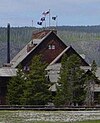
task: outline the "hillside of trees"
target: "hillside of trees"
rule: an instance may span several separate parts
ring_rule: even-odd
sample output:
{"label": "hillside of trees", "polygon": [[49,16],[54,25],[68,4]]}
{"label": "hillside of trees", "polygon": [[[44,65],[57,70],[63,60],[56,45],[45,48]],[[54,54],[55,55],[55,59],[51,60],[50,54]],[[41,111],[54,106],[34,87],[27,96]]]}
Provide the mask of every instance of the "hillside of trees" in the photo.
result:
{"label": "hillside of trees", "polygon": [[[57,27],[59,37],[68,45],[72,45],[77,52],[85,55],[85,58],[88,63],[92,63],[92,62],[94,59],[99,67],[100,65],[100,32],[100,26],[61,26]],[[25,44],[26,44],[31,40],[32,34],[35,31],[39,31],[40,29],[41,28],[29,27],[11,27],[11,59],[19,52],[21,48],[25,46]],[[3,63],[6,63],[6,53],[7,35],[7,31],[6,27],[1,27],[0,30],[0,65],[1,67]],[[56,27],[50,27],[54,29]]]}

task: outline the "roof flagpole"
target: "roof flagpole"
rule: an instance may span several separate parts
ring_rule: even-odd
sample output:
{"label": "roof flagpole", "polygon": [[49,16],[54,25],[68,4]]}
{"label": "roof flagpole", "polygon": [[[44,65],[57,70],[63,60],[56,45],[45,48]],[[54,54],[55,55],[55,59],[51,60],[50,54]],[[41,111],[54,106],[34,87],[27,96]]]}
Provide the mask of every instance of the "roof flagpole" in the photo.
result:
{"label": "roof flagpole", "polygon": [[[50,28],[50,20],[51,22],[50,17],[50,9],[47,11],[45,11],[42,13],[45,17],[46,18],[46,15],[49,15],[48,20],[49,18],[48,22],[49,20],[49,25],[48,25]],[[46,26],[46,20],[45,21],[45,28]]]}
{"label": "roof flagpole", "polygon": [[33,19],[32,21],[32,28],[33,26]]}
{"label": "roof flagpole", "polygon": [[58,16],[56,16],[56,29],[58,25]]}
{"label": "roof flagpole", "polygon": [[55,26],[57,29],[58,18],[57,14],[56,16],[53,16],[52,19],[53,20],[55,21]]}
{"label": "roof flagpole", "polygon": [[49,28],[51,25],[50,26],[51,22],[51,18],[50,15],[51,17],[50,12],[50,8],[49,10]]}

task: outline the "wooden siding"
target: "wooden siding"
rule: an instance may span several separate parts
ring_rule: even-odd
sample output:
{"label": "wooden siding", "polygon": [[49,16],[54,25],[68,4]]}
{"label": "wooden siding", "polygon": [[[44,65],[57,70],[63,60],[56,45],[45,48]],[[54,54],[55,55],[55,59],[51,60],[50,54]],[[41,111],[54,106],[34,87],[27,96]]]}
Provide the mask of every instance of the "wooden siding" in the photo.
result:
{"label": "wooden siding", "polygon": [[[67,47],[56,35],[56,34],[52,32],[53,33],[49,33],[51,34],[47,36],[41,43],[42,44],[38,44],[40,45],[32,52],[23,60],[21,64],[23,65],[21,66],[24,66],[28,64],[30,64],[30,62],[35,55],[37,55],[41,54],[42,56],[43,61],[48,62],[46,63],[51,63],[63,50]],[[54,45],[55,47],[55,49],[49,49],[49,45]]]}

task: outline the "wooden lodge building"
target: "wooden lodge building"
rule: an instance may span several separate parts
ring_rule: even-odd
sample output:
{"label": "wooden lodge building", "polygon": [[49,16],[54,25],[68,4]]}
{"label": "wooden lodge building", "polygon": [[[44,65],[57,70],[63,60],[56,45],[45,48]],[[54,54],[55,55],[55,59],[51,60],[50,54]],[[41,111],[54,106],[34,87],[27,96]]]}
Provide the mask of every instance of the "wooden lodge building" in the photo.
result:
{"label": "wooden lodge building", "polygon": [[[66,55],[69,56],[73,54],[75,54],[79,57],[81,61],[82,69],[83,69],[88,73],[87,71],[91,69],[90,65],[75,51],[72,46],[66,46],[66,44],[58,37],[57,32],[56,30],[44,30],[33,34],[32,39],[15,57],[10,61],[10,64],[7,64],[1,68],[0,69],[0,105],[2,105],[6,104],[6,100],[5,99],[7,91],[7,84],[10,78],[17,75],[16,74],[17,67],[20,63],[25,71],[26,71],[30,69],[29,66],[31,63],[31,58],[32,60],[34,56],[37,55],[41,54],[42,56],[42,60],[47,62],[49,64],[47,68],[45,69],[48,71],[48,75],[50,79],[50,80],[53,84],[50,88],[50,90],[55,92],[56,90],[57,82],[59,75],[59,73],[61,65],[61,59],[64,54],[68,54]],[[97,94],[98,93],[100,92],[100,85],[96,83],[93,91]],[[100,78],[100,70],[98,67],[97,73],[96,73],[99,80]]]}

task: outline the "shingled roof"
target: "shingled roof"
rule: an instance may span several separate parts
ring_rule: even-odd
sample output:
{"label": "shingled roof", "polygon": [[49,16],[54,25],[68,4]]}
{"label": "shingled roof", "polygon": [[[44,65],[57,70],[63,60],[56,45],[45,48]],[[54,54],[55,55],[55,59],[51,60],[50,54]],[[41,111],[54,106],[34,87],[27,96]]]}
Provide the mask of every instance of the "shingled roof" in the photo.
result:
{"label": "shingled roof", "polygon": [[[31,53],[29,52],[31,52],[40,44],[43,39],[34,39],[30,41],[18,54],[12,59],[10,63],[12,65],[10,66],[14,68],[17,67],[22,60],[29,54]],[[32,41],[38,44],[31,49],[33,50],[28,51],[28,46],[30,46]]]}
{"label": "shingled roof", "polygon": [[[14,68],[17,67],[22,60],[26,57],[33,51],[37,48],[40,43],[52,32],[50,30],[46,36],[45,34],[43,38],[43,34],[41,38],[39,37],[38,39],[37,36],[35,40],[34,37],[20,52],[12,59],[10,63],[12,65],[10,66]],[[29,45],[30,47],[32,43],[37,44],[33,46],[35,47],[32,47],[30,51],[26,51],[29,49],[27,49]]]}

